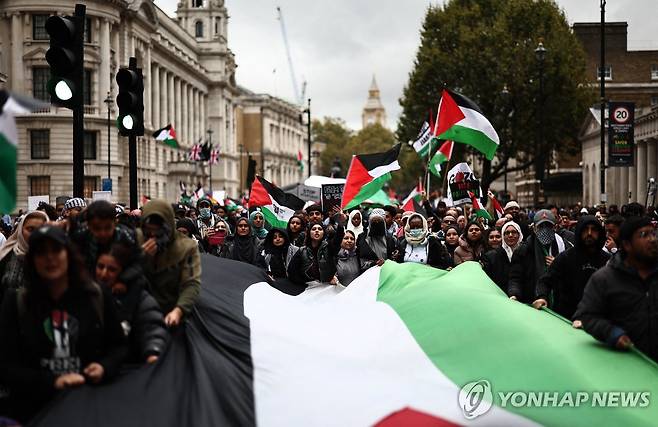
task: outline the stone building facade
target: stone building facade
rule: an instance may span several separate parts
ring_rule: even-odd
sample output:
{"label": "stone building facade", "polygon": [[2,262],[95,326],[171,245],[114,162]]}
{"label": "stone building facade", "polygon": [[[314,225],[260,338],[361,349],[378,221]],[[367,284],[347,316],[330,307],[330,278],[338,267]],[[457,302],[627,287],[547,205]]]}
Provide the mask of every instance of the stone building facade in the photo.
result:
{"label": "stone building facade", "polygon": [[[206,140],[212,130],[212,140],[221,153],[220,162],[212,168],[213,190],[225,189],[230,195],[238,192],[238,152],[236,144],[234,110],[238,92],[234,75],[236,66],[233,53],[227,47],[227,11],[222,0],[187,0],[178,4],[177,19],[172,19],[149,0],[85,0],[87,15],[85,41],[85,195],[90,198],[92,191],[101,189],[101,179],[108,176],[108,136],[110,173],[113,183],[113,201],[128,202],[128,138],[119,137],[114,121],[117,114],[114,100],[118,91],[114,78],[119,67],[127,66],[129,57],[135,56],[144,74],[145,136],[138,139],[138,195],[174,200],[178,198],[180,180],[191,186],[201,181],[208,188],[208,166],[187,162],[187,154],[192,144]],[[68,15],[73,13],[74,1],[4,0],[0,6],[0,75],[6,75],[5,87],[16,92],[47,100],[46,83],[49,78],[49,68],[44,56],[50,44],[44,25],[50,14]],[[25,208],[28,196],[49,194],[53,203],[55,196],[72,194],[72,123],[70,110],[53,107],[17,118],[19,137],[18,170],[18,208]],[[174,149],[154,140],[150,133],[170,123],[177,132],[180,148]],[[111,101],[109,133],[106,97]]]}
{"label": "stone building facade", "polygon": [[[265,94],[257,94],[241,87],[241,93],[236,110],[237,142],[242,161],[240,176],[240,188],[248,190],[247,173],[249,156],[256,161],[256,173],[280,187],[284,187],[302,181],[307,171],[308,164],[307,149],[308,145],[306,127],[301,121],[302,109],[297,106],[282,99]],[[296,158],[301,151],[305,169],[300,169]]]}
{"label": "stone building facade", "polygon": [[[652,177],[658,179],[658,158],[656,145],[658,141],[658,50],[649,50],[629,51],[627,44],[627,22],[609,22],[605,26],[606,44],[606,60],[605,69],[606,97],[608,101],[629,101],[635,103],[635,130],[634,167],[606,167],[606,191],[608,204],[622,204],[635,201],[645,204],[648,179]],[[582,166],[583,198],[585,204],[590,205],[598,204],[600,199],[600,109],[597,105],[590,111],[581,128],[580,139],[582,146]],[[598,86],[597,70],[599,66],[600,28],[598,23],[576,23],[573,27],[575,33],[584,45],[587,56],[587,66],[593,81]],[[607,144],[607,126],[605,139]]]}

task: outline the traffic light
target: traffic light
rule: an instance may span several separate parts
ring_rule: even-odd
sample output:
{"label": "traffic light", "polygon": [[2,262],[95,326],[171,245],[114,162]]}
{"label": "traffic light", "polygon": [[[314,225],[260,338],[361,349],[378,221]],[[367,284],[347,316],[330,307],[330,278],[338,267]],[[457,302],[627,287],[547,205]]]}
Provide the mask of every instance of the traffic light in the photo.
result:
{"label": "traffic light", "polygon": [[118,71],[116,78],[119,90],[116,100],[119,111],[119,115],[117,121],[117,125],[122,136],[142,136],[144,133],[144,116],[143,93],[144,89],[143,82],[142,70],[136,67],[136,58],[130,58],[130,64],[128,68],[123,68]]}
{"label": "traffic light", "polygon": [[50,47],[46,54],[46,60],[50,66],[51,76],[47,86],[53,104],[71,109],[82,108],[83,103],[84,54],[84,30],[86,10],[85,5],[77,4],[74,16],[51,16],[46,20],[45,28],[50,37]]}

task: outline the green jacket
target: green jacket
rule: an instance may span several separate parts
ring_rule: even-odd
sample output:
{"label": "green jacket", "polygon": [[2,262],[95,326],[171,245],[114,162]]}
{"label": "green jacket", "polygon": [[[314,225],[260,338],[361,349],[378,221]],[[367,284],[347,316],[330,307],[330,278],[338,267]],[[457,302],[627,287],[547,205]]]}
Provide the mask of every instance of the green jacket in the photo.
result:
{"label": "green jacket", "polygon": [[143,207],[142,220],[154,215],[161,217],[170,230],[169,241],[154,257],[146,256],[144,271],[150,283],[150,292],[159,304],[165,314],[178,306],[186,315],[190,312],[196,301],[200,292],[201,268],[200,256],[196,242],[176,231],[173,209],[169,203],[161,200],[151,200]]}

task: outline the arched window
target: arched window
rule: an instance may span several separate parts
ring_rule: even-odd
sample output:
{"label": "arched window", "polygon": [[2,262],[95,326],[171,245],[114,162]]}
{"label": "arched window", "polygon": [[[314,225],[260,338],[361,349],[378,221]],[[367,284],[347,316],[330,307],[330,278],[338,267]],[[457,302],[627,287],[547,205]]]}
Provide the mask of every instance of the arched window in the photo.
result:
{"label": "arched window", "polygon": [[203,30],[204,32],[203,26],[203,22],[201,21],[197,21],[195,24],[195,37],[199,38],[203,37]]}

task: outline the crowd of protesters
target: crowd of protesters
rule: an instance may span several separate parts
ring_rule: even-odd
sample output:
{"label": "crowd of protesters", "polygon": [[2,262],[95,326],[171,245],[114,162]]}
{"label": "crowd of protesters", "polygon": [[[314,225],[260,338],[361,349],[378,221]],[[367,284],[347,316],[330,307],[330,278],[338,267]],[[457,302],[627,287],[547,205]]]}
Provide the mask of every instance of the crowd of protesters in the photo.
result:
{"label": "crowd of protesters", "polygon": [[170,333],[191,311],[200,292],[201,252],[261,267],[273,281],[285,280],[302,289],[319,285],[348,286],[363,272],[388,260],[399,263],[417,263],[447,271],[469,261],[478,264],[495,285],[512,300],[540,309],[548,308],[612,347],[627,349],[633,345],[658,362],[658,254],[655,213],[638,204],[589,210],[578,205],[565,210],[556,207],[527,211],[511,200],[496,221],[479,217],[467,207],[449,207],[434,194],[429,199],[423,196],[422,212],[404,211],[394,206],[324,211],[320,205],[311,204],[291,217],[285,228],[271,227],[257,207],[250,210],[239,203],[202,198],[194,204],[172,204],[157,199],[134,211],[102,200],[87,205],[82,198],[65,198],[55,207],[45,204],[32,212],[2,219],[3,232],[0,246],[0,412],[26,421],[60,390],[108,380],[126,367],[155,363],[165,347]]}

